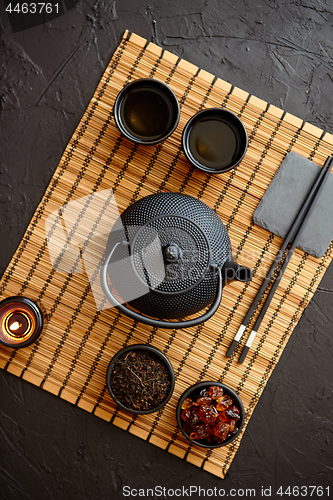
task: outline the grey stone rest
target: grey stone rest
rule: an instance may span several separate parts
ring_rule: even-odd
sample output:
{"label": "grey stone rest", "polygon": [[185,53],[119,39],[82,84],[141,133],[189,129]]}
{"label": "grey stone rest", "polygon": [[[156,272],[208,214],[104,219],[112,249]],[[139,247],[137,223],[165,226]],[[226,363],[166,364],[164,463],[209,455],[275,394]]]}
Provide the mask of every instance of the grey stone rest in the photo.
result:
{"label": "grey stone rest", "polygon": [[[256,224],[284,239],[307,196],[320,170],[320,166],[296,153],[291,152],[286,155],[253,215],[253,219]],[[308,221],[298,245],[299,248],[318,258],[322,257],[327,250],[333,238],[333,175],[331,174],[325,186]]]}

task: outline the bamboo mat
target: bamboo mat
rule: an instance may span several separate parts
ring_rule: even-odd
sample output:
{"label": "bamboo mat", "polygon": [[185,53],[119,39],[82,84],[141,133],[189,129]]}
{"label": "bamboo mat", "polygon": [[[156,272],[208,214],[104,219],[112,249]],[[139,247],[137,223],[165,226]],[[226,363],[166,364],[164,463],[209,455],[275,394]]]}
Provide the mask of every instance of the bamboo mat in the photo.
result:
{"label": "bamboo mat", "polygon": [[[1,298],[17,295],[27,296],[42,304],[48,316],[47,325],[37,343],[17,351],[0,346],[0,367],[40,387],[217,476],[224,477],[239,446],[243,433],[264,388],[294,328],[314,293],[332,257],[332,244],[321,261],[297,249],[281,282],[244,364],[237,364],[238,354],[247,338],[246,334],[233,358],[229,359],[225,354],[281,243],[279,238],[253,224],[252,215],[286,153],[293,151],[322,165],[328,155],[332,153],[333,136],[223,81],[134,34],[126,31],[85,113],[63,155],[59,165],[31,222],[0,283]],[[198,327],[185,330],[166,330],[153,328],[134,322],[114,309],[97,310],[86,272],[66,274],[51,266],[45,234],[45,220],[65,203],[112,188],[120,213],[132,202],[152,193],[164,191],[183,192],[201,199],[216,211],[228,228],[234,253],[239,262],[255,270],[252,283],[231,283],[225,287],[221,306],[213,318]],[[166,353],[175,369],[176,381],[174,394],[165,408],[155,414],[135,417],[117,408],[106,391],[105,376],[110,358],[123,346],[135,343],[150,343]],[[246,411],[246,422],[241,436],[225,447],[208,451],[188,444],[177,429],[175,411],[178,398],[188,385],[203,380],[220,380],[233,388],[241,395]],[[175,132],[163,143],[156,146],[138,146],[121,137],[114,123],[112,109],[115,97],[124,85],[131,80],[149,76],[167,82],[178,97],[181,108],[180,122]],[[222,106],[240,115],[249,133],[249,147],[243,162],[233,171],[220,175],[208,175],[190,167],[180,148],[181,132],[188,119],[200,108]]]}

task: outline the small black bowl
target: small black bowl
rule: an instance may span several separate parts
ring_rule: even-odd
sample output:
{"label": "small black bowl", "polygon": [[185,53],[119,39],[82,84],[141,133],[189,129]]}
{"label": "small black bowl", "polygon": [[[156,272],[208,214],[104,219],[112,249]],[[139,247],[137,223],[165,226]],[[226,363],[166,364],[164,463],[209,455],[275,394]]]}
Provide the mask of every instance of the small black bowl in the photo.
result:
{"label": "small black bowl", "polygon": [[241,161],[245,155],[248,145],[248,137],[246,129],[243,123],[237,115],[227,109],[218,107],[204,109],[196,113],[185,125],[182,136],[182,147],[185,155],[192,165],[205,172],[213,174],[217,174],[226,172],[236,167]]}
{"label": "small black bowl", "polygon": [[[176,412],[177,424],[185,438],[193,444],[205,448],[218,448],[227,445],[235,439],[240,433],[245,421],[245,412],[243,404],[237,393],[229,387],[219,382],[211,381],[204,381],[190,386],[181,396],[177,405]],[[234,404],[240,409],[240,417],[237,423],[238,432],[225,439],[221,444],[210,444],[205,440],[198,441],[190,438],[188,434],[183,429],[183,422],[181,417],[182,409],[181,407],[183,402],[186,398],[190,398],[194,401],[196,401],[200,393],[204,389],[210,390],[208,389],[212,386],[217,386],[223,388],[223,394],[230,396]]]}
{"label": "small black bowl", "polygon": [[[152,346],[143,344],[135,344],[124,348],[117,352],[110,362],[107,370],[106,381],[108,390],[112,398],[118,406],[124,410],[134,414],[141,415],[147,414],[155,412],[164,407],[171,397],[174,389],[175,379],[173,367],[167,357],[158,349]],[[126,406],[119,400],[112,388],[111,383],[112,372],[115,364],[123,355],[136,350],[148,351],[160,359],[160,361],[164,363],[168,370],[170,379],[170,387],[167,395],[158,406],[145,410],[137,410]]]}
{"label": "small black bowl", "polygon": [[119,93],[116,98],[113,109],[115,121],[118,128],[123,135],[132,141],[139,144],[150,145],[156,144],[163,141],[172,134],[178,125],[180,114],[180,108],[178,100],[176,96],[169,86],[158,80],[151,78],[141,78],[133,81],[126,85]]}

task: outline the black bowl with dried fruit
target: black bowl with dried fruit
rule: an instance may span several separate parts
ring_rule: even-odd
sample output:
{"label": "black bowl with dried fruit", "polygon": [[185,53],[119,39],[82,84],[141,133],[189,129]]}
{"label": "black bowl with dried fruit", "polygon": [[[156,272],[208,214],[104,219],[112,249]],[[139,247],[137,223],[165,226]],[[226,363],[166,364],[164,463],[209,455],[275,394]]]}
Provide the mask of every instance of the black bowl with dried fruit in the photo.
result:
{"label": "black bowl with dried fruit", "polygon": [[108,367],[106,378],[107,386],[110,394],[113,399],[122,409],[135,414],[148,414],[156,411],[162,408],[168,401],[173,393],[175,380],[173,368],[167,357],[159,350],[153,346],[142,344],[135,344],[122,349],[113,357]]}
{"label": "black bowl with dried fruit", "polygon": [[188,388],[182,395],[178,403],[176,413],[178,426],[185,437],[192,443],[199,446],[207,448],[215,448],[227,445],[238,436],[243,426],[245,417],[245,412],[242,402],[237,393],[227,386],[221,383],[208,381],[196,384]]}

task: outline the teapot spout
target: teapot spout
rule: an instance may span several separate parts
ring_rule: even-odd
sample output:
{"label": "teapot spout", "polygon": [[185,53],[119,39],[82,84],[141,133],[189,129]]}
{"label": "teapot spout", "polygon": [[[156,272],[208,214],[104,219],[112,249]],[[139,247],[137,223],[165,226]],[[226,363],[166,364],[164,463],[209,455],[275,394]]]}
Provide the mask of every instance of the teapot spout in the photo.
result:
{"label": "teapot spout", "polygon": [[223,282],[226,283],[235,280],[242,282],[247,282],[252,280],[253,274],[251,269],[245,266],[239,265],[236,261],[232,259],[227,260],[224,265],[222,270]]}

